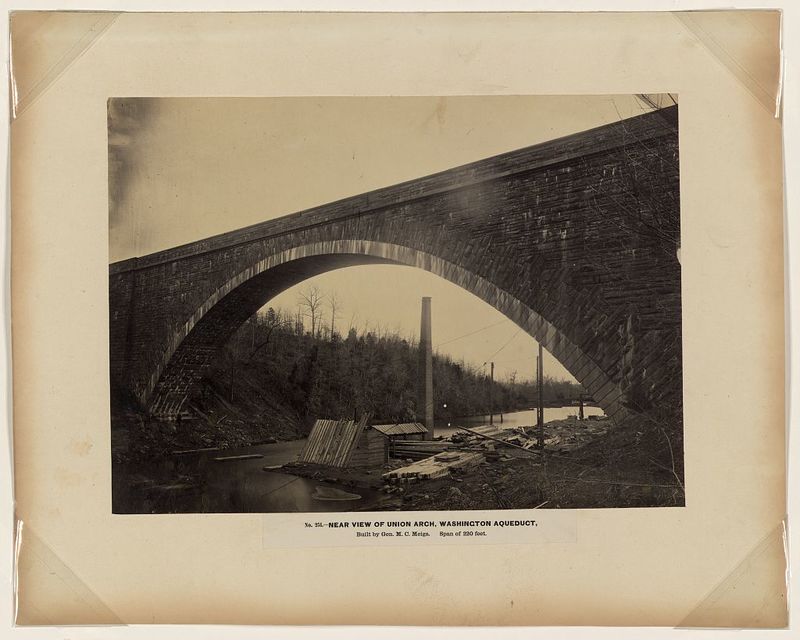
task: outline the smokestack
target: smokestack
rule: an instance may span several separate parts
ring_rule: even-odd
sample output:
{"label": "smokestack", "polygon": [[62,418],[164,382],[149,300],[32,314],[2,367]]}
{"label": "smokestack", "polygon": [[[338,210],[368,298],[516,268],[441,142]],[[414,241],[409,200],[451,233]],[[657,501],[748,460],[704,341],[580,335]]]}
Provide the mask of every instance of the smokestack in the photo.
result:
{"label": "smokestack", "polygon": [[418,413],[424,416],[424,424],[428,430],[425,439],[432,440],[434,427],[433,406],[432,352],[431,309],[431,297],[422,297],[422,303],[419,352]]}

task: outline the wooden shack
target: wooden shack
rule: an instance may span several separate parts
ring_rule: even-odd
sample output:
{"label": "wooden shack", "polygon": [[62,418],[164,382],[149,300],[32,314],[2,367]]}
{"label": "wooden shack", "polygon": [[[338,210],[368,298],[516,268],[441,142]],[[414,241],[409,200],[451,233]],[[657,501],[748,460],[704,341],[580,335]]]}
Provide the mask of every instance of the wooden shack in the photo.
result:
{"label": "wooden shack", "polygon": [[[424,425],[417,423],[400,423],[367,426],[365,418],[357,422],[350,420],[332,420],[322,419],[316,421],[299,458],[302,463],[341,468],[372,468],[382,466],[389,458],[390,446],[399,445],[404,453],[409,441],[423,441],[427,430]],[[437,447],[436,452],[440,451],[443,447]]]}
{"label": "wooden shack", "polygon": [[365,427],[360,436],[352,453],[348,466],[352,467],[371,468],[382,466],[388,458],[387,441],[383,435],[371,427]]}
{"label": "wooden shack", "polygon": [[[389,424],[373,425],[373,429],[382,434],[386,441],[386,461],[390,458],[417,458],[419,453],[424,451],[426,455],[433,455],[428,450],[427,444],[435,444],[426,442],[427,427],[419,423],[397,423]],[[441,447],[437,447],[435,452],[441,451]]]}
{"label": "wooden shack", "polygon": [[417,423],[396,423],[392,424],[371,425],[365,429],[358,441],[349,465],[353,467],[371,467],[378,466],[388,461],[392,445],[410,440],[423,441],[427,430],[424,425]]}
{"label": "wooden shack", "polygon": [[299,462],[339,468],[358,467],[377,467],[382,465],[387,458],[387,443],[383,434],[366,425],[366,418],[357,422],[350,420],[316,420],[305,446],[299,457]]}

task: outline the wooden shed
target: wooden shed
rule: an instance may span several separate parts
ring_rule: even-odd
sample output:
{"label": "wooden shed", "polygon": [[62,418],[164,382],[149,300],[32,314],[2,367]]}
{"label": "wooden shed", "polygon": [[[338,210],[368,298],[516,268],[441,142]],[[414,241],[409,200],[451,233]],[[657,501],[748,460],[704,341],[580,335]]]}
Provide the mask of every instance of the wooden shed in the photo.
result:
{"label": "wooden shed", "polygon": [[386,450],[386,461],[390,458],[416,458],[419,451],[431,456],[434,452],[429,453],[425,440],[427,428],[419,423],[396,423],[392,424],[373,425],[373,429],[380,433],[385,438]]}
{"label": "wooden shed", "polygon": [[357,442],[348,466],[353,467],[378,467],[384,464],[388,459],[388,450],[386,438],[380,433],[371,427],[366,427],[362,432],[360,437]]}
{"label": "wooden shed", "polygon": [[387,442],[383,434],[366,425],[366,418],[357,422],[350,420],[316,420],[305,446],[299,457],[300,462],[340,468],[353,467],[376,467],[382,465],[387,457]]}
{"label": "wooden shed", "polygon": [[412,440],[423,440],[428,429],[420,423],[397,423],[391,424],[371,425],[365,429],[358,441],[349,466],[356,467],[375,467],[388,461],[392,444]]}

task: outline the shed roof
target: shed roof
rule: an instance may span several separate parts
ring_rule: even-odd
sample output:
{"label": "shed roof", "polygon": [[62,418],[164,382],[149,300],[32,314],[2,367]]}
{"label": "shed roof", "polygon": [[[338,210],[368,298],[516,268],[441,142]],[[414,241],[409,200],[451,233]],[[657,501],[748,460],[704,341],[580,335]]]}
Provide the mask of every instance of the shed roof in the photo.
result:
{"label": "shed roof", "polygon": [[419,423],[399,423],[395,424],[372,425],[372,428],[387,436],[402,435],[422,433],[426,433],[428,431],[426,427]]}

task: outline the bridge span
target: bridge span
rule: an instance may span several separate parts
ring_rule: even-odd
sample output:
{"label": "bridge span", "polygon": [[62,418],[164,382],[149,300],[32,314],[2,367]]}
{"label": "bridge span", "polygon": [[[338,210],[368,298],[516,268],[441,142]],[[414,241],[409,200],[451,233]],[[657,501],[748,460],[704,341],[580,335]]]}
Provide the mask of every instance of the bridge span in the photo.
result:
{"label": "bridge span", "polygon": [[280,292],[314,275],[351,265],[396,264],[421,268],[449,280],[492,305],[534,337],[568,369],[610,416],[618,419],[633,411],[644,411],[662,403],[682,403],[680,265],[678,259],[680,224],[677,107],[672,107],[352,197],[167,250],[109,265],[111,398],[135,402],[152,415],[166,418],[179,414],[218,350],[244,321]]}

